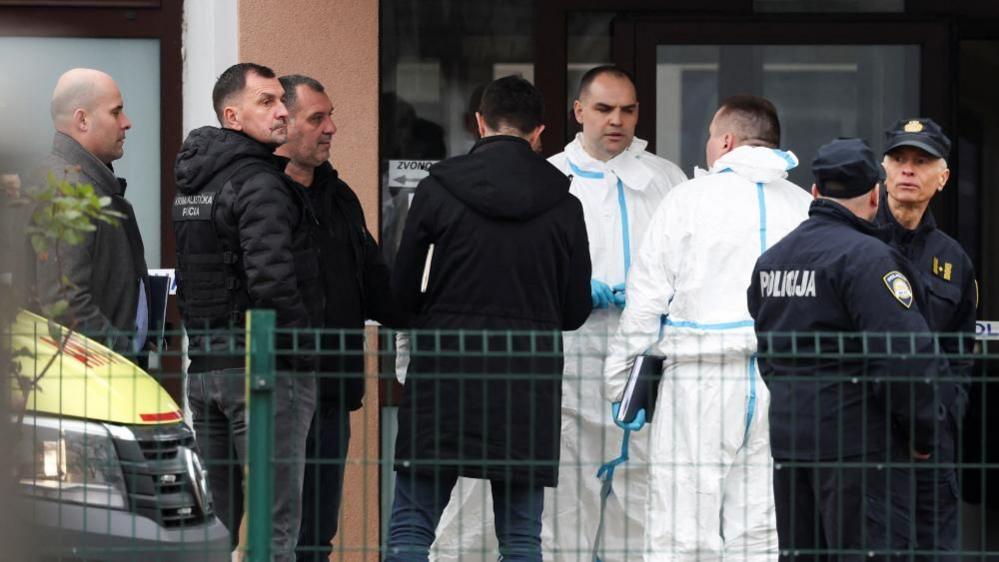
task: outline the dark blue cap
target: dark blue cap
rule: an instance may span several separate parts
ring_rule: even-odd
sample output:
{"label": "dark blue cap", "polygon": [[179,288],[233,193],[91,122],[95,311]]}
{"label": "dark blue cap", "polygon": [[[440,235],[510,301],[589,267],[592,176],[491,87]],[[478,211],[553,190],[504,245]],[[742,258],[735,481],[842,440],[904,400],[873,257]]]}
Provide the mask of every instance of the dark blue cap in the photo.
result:
{"label": "dark blue cap", "polygon": [[863,140],[855,138],[844,138],[835,140],[820,147],[812,164],[812,170],[819,192],[824,196],[841,199],[848,199],[862,195],[870,191],[883,177],[883,168],[875,159],[873,151]]}
{"label": "dark blue cap", "polygon": [[903,146],[912,146],[920,149],[937,158],[947,158],[951,147],[951,141],[943,132],[940,126],[931,119],[927,118],[911,118],[897,121],[890,129],[885,132],[886,140],[884,153],[886,154],[896,148]]}

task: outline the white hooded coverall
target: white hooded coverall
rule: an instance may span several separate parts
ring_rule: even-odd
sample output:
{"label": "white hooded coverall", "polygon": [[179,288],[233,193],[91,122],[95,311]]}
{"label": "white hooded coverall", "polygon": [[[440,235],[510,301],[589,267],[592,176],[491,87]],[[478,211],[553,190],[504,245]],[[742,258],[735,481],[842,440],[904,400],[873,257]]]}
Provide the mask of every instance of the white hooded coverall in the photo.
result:
{"label": "white hooded coverall", "polygon": [[[612,422],[610,405],[603,393],[604,360],[622,310],[613,306],[594,310],[582,328],[564,334],[564,367],[559,487],[546,490],[542,534],[545,560],[590,561],[598,525],[601,483],[596,474],[603,463],[619,455],[623,431]],[[548,160],[572,179],[570,190],[582,203],[590,247],[593,277],[611,287],[625,282],[627,268],[658,206],[672,187],[687,180],[680,167],[644,150],[648,142],[636,138],[624,152],[606,162],[591,158],[582,147],[580,134],[563,151]],[[634,560],[641,556],[648,475],[648,431],[631,433],[629,461],[617,469],[613,484],[614,494],[608,500],[601,551],[603,562]],[[460,478],[438,526],[434,560],[496,560],[489,483]]]}
{"label": "white hooded coverall", "polygon": [[710,172],[672,190],[652,219],[628,277],[626,306],[605,365],[605,393],[611,402],[620,401],[633,358],[648,349],[667,358],[651,428],[649,497],[645,519],[645,561],[776,560],[777,544],[767,412],[770,397],[755,365],[756,339],[745,299],[756,258],[805,219],[811,198],[807,192],[783,178],[798,163],[793,154],[769,148],[741,146],[717,159]]}

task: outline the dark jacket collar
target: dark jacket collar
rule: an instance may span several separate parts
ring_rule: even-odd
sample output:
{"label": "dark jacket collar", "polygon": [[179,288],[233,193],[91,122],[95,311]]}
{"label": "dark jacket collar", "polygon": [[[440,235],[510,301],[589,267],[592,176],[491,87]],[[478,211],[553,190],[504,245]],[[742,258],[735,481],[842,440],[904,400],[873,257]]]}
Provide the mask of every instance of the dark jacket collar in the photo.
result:
{"label": "dark jacket collar", "polygon": [[335,180],[338,179],[338,172],[328,160],[315,168],[314,175],[311,187],[325,188],[331,182],[335,183]]}
{"label": "dark jacket collar", "polygon": [[53,140],[52,153],[68,163],[80,166],[82,174],[95,180],[95,188],[109,195],[124,196],[125,182],[116,177],[110,164],[105,164],[79,144],[75,139],[61,132],[55,132]]}
{"label": "dark jacket collar", "polygon": [[527,141],[516,136],[496,135],[481,139],[473,146],[469,154],[446,159],[431,167],[426,181],[435,182],[463,203],[482,215],[496,219],[526,221],[561,203],[569,194],[569,179],[540,155],[534,152]]}
{"label": "dark jacket collar", "polygon": [[469,152],[474,153],[479,151],[491,149],[502,145],[496,143],[503,143],[508,142],[521,143],[529,148],[530,148],[530,143],[526,140],[520,137],[509,135],[494,135],[479,139],[473,146]]}
{"label": "dark jacket collar", "polygon": [[870,221],[861,218],[842,205],[830,199],[816,199],[811,204],[809,210],[809,216],[844,224],[864,234],[875,237],[883,241],[887,241],[890,235],[887,230]]}
{"label": "dark jacket collar", "polygon": [[274,162],[278,169],[283,172],[289,161],[289,158],[276,154],[276,146],[264,143],[254,138],[243,131],[223,128],[222,130],[228,133],[234,134],[253,145],[257,145],[262,151],[270,153],[270,157]]}
{"label": "dark jacket collar", "polygon": [[258,161],[274,167],[282,173],[288,160],[275,156],[273,147],[266,145],[239,131],[208,126],[203,126],[190,132],[177,155],[174,168],[177,190],[182,193],[193,193],[202,189],[218,174],[242,161]]}
{"label": "dark jacket collar", "polygon": [[882,185],[880,195],[880,203],[877,216],[875,220],[877,224],[889,227],[899,238],[906,238],[924,234],[936,229],[936,223],[931,211],[927,208],[916,228],[911,230],[901,225],[891,211],[888,202],[887,189]]}

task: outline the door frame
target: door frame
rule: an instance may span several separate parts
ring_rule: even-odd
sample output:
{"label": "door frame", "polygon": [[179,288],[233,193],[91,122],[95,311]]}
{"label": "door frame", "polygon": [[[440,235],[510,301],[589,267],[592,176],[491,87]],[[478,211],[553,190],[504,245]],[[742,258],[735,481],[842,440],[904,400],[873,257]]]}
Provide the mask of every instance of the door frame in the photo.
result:
{"label": "door frame", "polygon": [[114,0],[110,1],[80,0],[37,1],[11,0],[0,0],[0,36],[68,38],[149,38],[159,40],[160,86],[160,194],[161,263],[163,267],[173,267],[175,263],[175,244],[171,230],[162,228],[171,224],[170,212],[174,195],[174,162],[181,145],[183,116],[182,97],[183,74],[182,57],[182,2],[178,0]]}
{"label": "door frame", "polygon": [[[950,23],[935,19],[894,14],[867,15],[862,19],[850,14],[794,15],[767,15],[753,16],[691,16],[634,15],[619,17],[613,24],[612,56],[615,63],[633,74],[639,100],[645,100],[635,135],[650,142],[648,150],[655,152],[656,101],[656,46],[661,45],[913,45],[919,46],[919,115],[934,119],[947,131],[956,132],[954,96],[957,90],[951,77],[955,75],[951,52],[952,36]],[[955,231],[958,224],[959,191],[951,188],[932,200],[931,209],[939,225],[946,231]],[[957,169],[957,154],[952,154],[948,161],[952,169]],[[799,155],[807,162],[812,155]]]}
{"label": "door frame", "polygon": [[647,100],[641,107],[641,115],[636,134],[649,142],[650,152],[655,150],[656,100],[656,46],[664,45],[918,45],[920,49],[920,113],[937,121],[946,130],[950,130],[951,112],[948,87],[941,87],[940,76],[950,76],[949,61],[947,54],[949,35],[947,25],[930,22],[905,22],[904,26],[886,26],[884,21],[844,21],[830,22],[828,17],[818,21],[813,19],[747,22],[743,19],[697,21],[645,17],[635,21],[620,21],[615,23],[615,47],[627,48],[627,43],[633,45],[629,52],[613,52],[615,63],[633,72],[639,100]]}
{"label": "door frame", "polygon": [[[174,163],[182,142],[183,122],[182,0],[0,0],[0,36],[23,37],[70,38],[159,39],[160,91],[160,251],[162,267],[173,268],[176,262],[175,243],[171,227],[171,208],[175,192]],[[180,354],[169,351],[160,357],[161,384],[178,403],[182,403],[182,379],[177,373],[182,373]],[[167,306],[168,328],[181,326],[177,306]],[[179,346],[179,341],[175,339],[170,343]]]}

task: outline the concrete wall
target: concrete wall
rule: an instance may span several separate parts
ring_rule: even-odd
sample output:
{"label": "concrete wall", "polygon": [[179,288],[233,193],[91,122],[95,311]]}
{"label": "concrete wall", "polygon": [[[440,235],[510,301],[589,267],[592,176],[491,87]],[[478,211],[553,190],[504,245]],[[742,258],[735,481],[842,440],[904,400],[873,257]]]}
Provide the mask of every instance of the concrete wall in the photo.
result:
{"label": "concrete wall", "polygon": [[[377,236],[378,230],[378,0],[238,0],[238,59],[268,65],[279,74],[296,73],[310,75],[323,83],[334,104],[333,118],[338,128],[332,147],[332,161],[342,177],[356,192],[364,208],[369,228]],[[337,538],[335,560],[378,560],[379,528],[379,474],[377,462],[379,451],[379,406],[376,380],[369,376],[364,408],[352,415],[352,431],[342,510],[343,520]],[[375,363],[369,359],[367,373],[375,373]]]}
{"label": "concrete wall", "polygon": [[376,233],[378,193],[378,0],[331,0],[319,2],[312,0],[239,0],[239,61],[252,61],[268,65],[280,74],[295,73],[310,75],[324,84],[334,104],[333,119],[339,129],[332,146],[332,161],[342,177],[357,193],[365,209],[370,231]]}
{"label": "concrete wall", "polygon": [[227,68],[238,60],[237,27],[237,0],[185,0],[183,15],[183,137],[195,128],[207,125],[218,126],[212,105],[211,94],[216,78]]}

